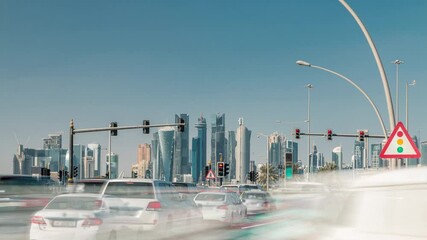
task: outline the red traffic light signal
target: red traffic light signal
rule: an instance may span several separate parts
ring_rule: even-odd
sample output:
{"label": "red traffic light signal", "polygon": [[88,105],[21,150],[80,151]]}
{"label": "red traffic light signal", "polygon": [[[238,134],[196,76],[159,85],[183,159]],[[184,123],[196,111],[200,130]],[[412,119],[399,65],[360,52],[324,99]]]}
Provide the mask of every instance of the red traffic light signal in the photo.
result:
{"label": "red traffic light signal", "polygon": [[224,162],[218,162],[217,165],[217,176],[219,177],[223,177],[225,176],[224,172],[225,174],[224,169]]}
{"label": "red traffic light signal", "polygon": [[328,129],[327,134],[327,140],[332,140],[332,136],[333,134],[332,130]]}
{"label": "red traffic light signal", "polygon": [[295,137],[296,139],[300,139],[300,129],[296,128],[298,129],[295,129]]}
{"label": "red traffic light signal", "polygon": [[360,142],[363,142],[365,137],[365,131],[359,131],[359,137],[358,138]]}

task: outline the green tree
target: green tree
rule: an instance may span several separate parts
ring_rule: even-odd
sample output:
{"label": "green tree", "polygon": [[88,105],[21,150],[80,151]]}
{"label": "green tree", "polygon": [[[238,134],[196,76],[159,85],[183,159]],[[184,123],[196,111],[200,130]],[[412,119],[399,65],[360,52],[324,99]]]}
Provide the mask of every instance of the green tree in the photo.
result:
{"label": "green tree", "polygon": [[[266,164],[265,164],[260,167],[259,174],[257,179],[259,184],[264,188],[266,188],[267,184],[267,168]],[[269,166],[269,173],[268,171],[269,179],[269,186],[273,185],[279,179],[279,175],[278,171],[274,166],[270,165]]]}
{"label": "green tree", "polygon": [[325,166],[319,168],[319,172],[322,172],[333,171],[337,169],[337,165],[335,163],[331,162],[327,162],[325,165]]}

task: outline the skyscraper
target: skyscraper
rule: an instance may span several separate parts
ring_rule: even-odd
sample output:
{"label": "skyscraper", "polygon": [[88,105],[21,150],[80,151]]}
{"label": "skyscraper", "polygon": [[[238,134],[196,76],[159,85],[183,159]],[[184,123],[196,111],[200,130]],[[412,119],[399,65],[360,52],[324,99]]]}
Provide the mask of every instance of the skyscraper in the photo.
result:
{"label": "skyscraper", "polygon": [[60,134],[50,134],[49,133],[48,138],[44,138],[42,139],[43,143],[43,149],[58,149],[62,148],[62,135]]}
{"label": "skyscraper", "polygon": [[298,142],[290,140],[286,140],[284,146],[285,150],[284,152],[292,153],[292,162],[293,164],[297,164],[298,162]]}
{"label": "skyscraper", "polygon": [[211,129],[212,130],[211,135],[211,159],[212,163],[216,163],[220,160],[220,156],[222,156],[223,160],[227,158],[226,153],[226,149],[225,128],[225,114],[220,115],[218,114],[213,116],[212,120]]}
{"label": "skyscraper", "polygon": [[175,176],[173,176],[173,170],[174,150],[175,142],[174,144],[175,129],[170,127],[164,127],[160,129],[159,130],[159,142],[161,157],[161,163],[162,167],[160,175],[161,175],[161,179],[172,182],[172,181]]}
{"label": "skyscraper", "polygon": [[268,154],[268,158],[269,164],[273,165],[272,166],[277,168],[280,164],[283,165],[284,163],[284,155],[282,152],[282,145],[281,147],[282,141],[282,137],[276,132],[268,136],[268,149],[269,153]]}
{"label": "skyscraper", "polygon": [[232,179],[236,179],[236,148],[237,144],[236,139],[236,132],[234,131],[229,131],[228,133],[227,152],[227,161],[226,161],[229,165],[229,174],[227,177],[229,181]]}
{"label": "skyscraper", "polygon": [[111,172],[109,172],[110,155],[108,152],[106,155],[106,173],[108,173],[110,179],[114,179],[118,178],[119,171],[118,173],[119,165],[119,155],[115,153],[111,152]]}
{"label": "skyscraper", "polygon": [[312,166],[312,168],[313,172],[317,172],[318,170],[318,160],[317,147],[314,143],[313,146],[313,151],[310,156],[312,161],[311,160]]}
{"label": "skyscraper", "polygon": [[151,147],[149,144],[143,143],[145,144],[140,144],[138,145],[137,154],[137,177],[140,178],[147,178],[151,175],[149,171],[149,167],[151,159]]}
{"label": "skyscraper", "polygon": [[370,152],[372,164],[371,167],[374,168],[379,168],[383,167],[383,161],[380,157],[380,155],[382,148],[382,144],[380,143],[376,143],[378,144],[371,144]]}
{"label": "skyscraper", "polygon": [[343,157],[342,148],[341,146],[338,146],[334,148],[332,152],[332,162],[337,166],[337,170],[342,170]]}
{"label": "skyscraper", "polygon": [[181,114],[179,115],[175,115],[175,122],[178,122],[179,118],[184,119],[185,123],[184,132],[175,131],[175,139],[174,144],[175,142],[174,151],[175,151],[174,156],[173,167],[174,175],[181,175],[190,173],[189,150],[189,114]]}
{"label": "skyscraper", "polygon": [[251,131],[246,128],[243,124],[243,120],[241,117],[239,120],[239,126],[236,132],[236,143],[237,141],[235,153],[236,157],[236,180],[240,183],[246,183],[250,167],[250,143]]}
{"label": "skyscraper", "polygon": [[152,174],[151,174],[153,179],[161,179],[162,166],[161,162],[162,162],[161,158],[161,154],[159,140],[159,134],[160,133],[157,132],[153,133],[153,138],[151,142],[151,160],[152,164],[149,164],[153,167],[150,169]]}
{"label": "skyscraper", "polygon": [[206,119],[201,116],[198,121],[195,125],[197,132],[197,136],[192,139],[192,174],[193,182],[197,183],[200,179],[203,183],[205,180],[204,169],[206,165],[207,149],[207,132]]}
{"label": "skyscraper", "polygon": [[364,153],[365,149],[364,146],[364,142],[359,141],[355,141],[354,148],[353,156],[354,156],[353,164],[353,168],[363,168],[364,166]]}
{"label": "skyscraper", "polygon": [[94,166],[94,177],[100,177],[101,175],[101,146],[100,144],[92,143],[93,144],[88,144],[87,148],[88,148],[86,156],[90,156],[93,158]]}

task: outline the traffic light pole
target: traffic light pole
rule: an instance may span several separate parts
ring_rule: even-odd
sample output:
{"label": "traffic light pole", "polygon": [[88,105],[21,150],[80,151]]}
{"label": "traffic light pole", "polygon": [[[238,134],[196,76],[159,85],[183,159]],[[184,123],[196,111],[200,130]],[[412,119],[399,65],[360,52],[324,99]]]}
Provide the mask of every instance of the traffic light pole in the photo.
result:
{"label": "traffic light pole", "polygon": [[[74,168],[73,155],[74,135],[80,133],[100,132],[105,131],[110,131],[110,137],[111,135],[111,131],[114,130],[118,131],[119,130],[139,129],[148,128],[173,127],[178,127],[179,132],[180,131],[184,131],[185,123],[183,119],[180,119],[178,123],[170,124],[137,125],[133,126],[111,127],[98,128],[76,129],[74,127],[74,123],[73,118],[70,122],[69,141],[69,170],[70,172],[68,180],[69,183],[73,183],[73,175],[71,172]],[[111,155],[110,157],[110,165],[111,163]],[[109,169],[111,169],[111,166],[109,166]]]}
{"label": "traffic light pole", "polygon": [[[332,134],[333,137],[359,137],[359,134]],[[302,137],[302,135],[315,136],[327,137],[327,134],[321,133],[301,133],[303,132],[299,133]],[[373,135],[365,134],[364,137],[367,138],[379,138],[384,139],[384,136],[382,135]]]}

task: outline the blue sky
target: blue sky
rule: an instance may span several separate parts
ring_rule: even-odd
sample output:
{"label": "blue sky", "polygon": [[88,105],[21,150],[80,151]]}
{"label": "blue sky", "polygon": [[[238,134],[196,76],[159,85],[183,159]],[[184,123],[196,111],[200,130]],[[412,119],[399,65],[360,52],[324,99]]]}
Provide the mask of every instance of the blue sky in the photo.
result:
{"label": "blue sky", "polygon": [[[337,133],[356,133],[356,129],[368,129],[373,134],[382,134],[381,127],[372,108],[362,94],[343,80],[323,71],[296,66],[295,61],[301,59],[336,71],[351,79],[367,92],[378,107],[387,127],[389,122],[383,87],[372,53],[360,29],[348,11],[336,0],[302,0],[268,1],[255,0],[183,1],[172,0],[158,1],[22,1],[2,0],[0,4],[0,157],[2,166],[0,173],[11,173],[12,161],[17,145],[14,135],[28,148],[42,148],[42,139],[51,133],[64,133],[63,145],[68,148],[68,128],[70,119],[74,119],[76,128],[104,127],[114,120],[121,125],[136,125],[148,118],[152,124],[173,122],[175,113],[186,113],[190,114],[191,136],[195,134],[194,123],[201,114],[210,120],[213,113],[226,113],[226,130],[235,130],[238,126],[238,118],[243,116],[245,124],[253,133],[251,143],[252,159],[258,162],[265,161],[265,139],[255,137],[258,132],[269,134],[276,131],[289,137],[294,128],[299,127],[304,132],[307,128],[307,94],[306,83],[315,85],[311,92],[311,131],[321,133],[330,128]],[[347,0],[369,31],[377,47],[385,68],[393,98],[396,90],[395,58],[405,61],[399,68],[399,119],[405,120],[405,82],[414,80],[418,83],[409,90],[409,133],[424,138],[427,134],[423,94],[426,88],[427,69],[424,62],[427,56],[427,2],[422,0],[375,0],[365,1]],[[113,140],[113,151],[120,155],[120,170],[129,175],[130,165],[136,161],[137,144],[150,142],[152,136],[129,130],[120,132]],[[313,136],[313,141],[329,161],[334,147],[342,144],[346,163],[350,161],[354,138],[336,138],[332,141]],[[108,141],[107,132],[76,136],[75,143],[82,144],[97,142],[106,148]],[[307,138],[303,137],[300,142],[300,157],[305,163],[307,152]],[[276,119],[289,123],[278,124]]]}

